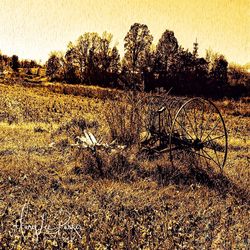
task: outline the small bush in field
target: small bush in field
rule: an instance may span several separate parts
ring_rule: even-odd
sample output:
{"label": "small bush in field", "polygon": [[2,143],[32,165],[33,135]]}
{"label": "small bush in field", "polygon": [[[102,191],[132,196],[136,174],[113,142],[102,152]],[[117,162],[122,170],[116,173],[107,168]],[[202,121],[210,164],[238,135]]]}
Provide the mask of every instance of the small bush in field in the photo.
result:
{"label": "small bush in field", "polygon": [[143,104],[143,100],[140,94],[133,92],[129,92],[124,94],[118,102],[109,102],[106,110],[105,111],[106,122],[107,122],[112,138],[117,140],[120,143],[124,143],[130,145],[134,144],[139,142],[140,133],[145,125],[143,118],[143,111],[145,107]]}

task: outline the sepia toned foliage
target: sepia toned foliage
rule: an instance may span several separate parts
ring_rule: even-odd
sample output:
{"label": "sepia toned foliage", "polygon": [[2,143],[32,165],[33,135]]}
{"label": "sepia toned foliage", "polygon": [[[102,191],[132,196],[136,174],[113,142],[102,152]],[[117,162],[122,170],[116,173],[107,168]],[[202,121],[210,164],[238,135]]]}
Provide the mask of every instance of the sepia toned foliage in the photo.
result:
{"label": "sepia toned foliage", "polygon": [[133,72],[140,71],[144,64],[146,60],[146,54],[150,49],[150,47],[152,43],[153,38],[147,26],[143,24],[135,23],[135,24],[131,26],[129,31],[127,34],[124,39],[125,43],[124,44],[125,54],[124,58],[125,62],[125,66],[130,69],[131,68]]}
{"label": "sepia toned foliage", "polygon": [[160,71],[165,71],[167,74],[170,70],[170,75],[171,73],[171,66],[175,65],[177,64],[176,59],[177,54],[178,50],[178,43],[173,31],[166,30],[162,35],[162,36],[159,41],[156,48],[156,57],[157,69]]}
{"label": "sepia toned foliage", "polygon": [[[226,58],[219,53],[213,52],[212,49],[208,49],[204,58],[199,55],[199,44],[197,40],[193,43],[193,51],[186,50],[180,45],[173,31],[166,29],[158,41],[153,42],[153,37],[147,25],[142,23],[134,23],[130,28],[124,39],[124,56],[121,57],[116,44],[114,44],[112,34],[105,31],[102,35],[95,32],[87,32],[80,36],[74,43],[70,42],[65,51],[51,53],[47,61],[43,67],[33,60],[24,60],[15,62],[17,56],[9,57],[0,53],[0,73],[5,76],[18,75],[26,80],[33,83],[34,81],[31,75],[44,76],[41,72],[45,70],[48,80],[73,84],[92,85],[110,88],[145,91],[156,91],[161,88],[168,92],[170,89],[172,94],[181,95],[209,97],[216,99],[225,97],[234,98],[249,96],[250,90],[249,83],[250,75],[247,68],[247,63],[245,66],[229,65]],[[40,83],[41,81],[38,77],[35,82]]]}
{"label": "sepia toned foliage", "polygon": [[50,79],[51,81],[60,80],[60,75],[61,67],[60,60],[59,56],[55,53],[52,53],[46,64],[46,74]]}
{"label": "sepia toned foliage", "polygon": [[118,51],[116,47],[111,48],[112,36],[110,33],[104,32],[102,36],[100,36],[96,33],[86,33],[82,36],[79,37],[75,45],[71,42],[68,46],[68,49],[65,56],[67,61],[68,73],[71,79],[72,75],[82,83],[95,84],[100,85],[104,85],[108,86],[112,80],[112,76],[114,76],[118,73],[120,66],[120,59]]}
{"label": "sepia toned foliage", "polygon": [[140,89],[141,80],[140,79],[142,72],[143,74],[143,69],[147,68],[148,56],[153,41],[153,37],[150,33],[150,31],[147,26],[148,25],[136,23],[131,26],[129,31],[126,35],[124,39],[124,49],[125,53],[123,61],[123,68],[128,78],[128,83],[132,89]]}

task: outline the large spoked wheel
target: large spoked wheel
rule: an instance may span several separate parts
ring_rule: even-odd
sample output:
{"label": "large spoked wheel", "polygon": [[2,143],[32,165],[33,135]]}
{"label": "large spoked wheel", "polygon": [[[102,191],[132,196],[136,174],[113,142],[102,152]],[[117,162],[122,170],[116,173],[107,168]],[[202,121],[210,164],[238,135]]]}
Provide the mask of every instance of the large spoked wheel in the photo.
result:
{"label": "large spoked wheel", "polygon": [[209,168],[213,167],[222,170],[226,162],[228,142],[227,139],[227,133],[224,121],[221,114],[215,104],[208,100],[200,98],[193,98],[183,104],[175,115],[171,128],[169,141],[170,153],[170,158],[173,164],[181,164],[189,162],[191,164],[197,164],[200,166],[205,166]]}

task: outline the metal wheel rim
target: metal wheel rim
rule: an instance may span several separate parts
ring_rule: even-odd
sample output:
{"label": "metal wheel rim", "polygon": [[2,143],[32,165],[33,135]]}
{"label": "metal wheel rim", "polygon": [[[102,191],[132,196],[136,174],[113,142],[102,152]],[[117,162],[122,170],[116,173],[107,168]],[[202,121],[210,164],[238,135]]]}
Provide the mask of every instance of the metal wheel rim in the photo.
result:
{"label": "metal wheel rim", "polygon": [[[187,101],[180,107],[175,116],[172,124],[171,127],[169,138],[169,147],[170,159],[172,163],[172,165],[174,165],[173,152],[174,147],[173,146],[173,134],[174,130],[178,117],[182,111],[188,105],[193,102],[199,102],[203,104],[203,109],[204,107],[204,103],[212,106],[217,114],[222,126],[224,139],[224,155],[223,160],[221,164],[217,164],[221,171],[222,171],[224,166],[225,166],[227,156],[228,144],[228,139],[227,132],[224,120],[219,110],[215,104],[209,100],[196,97],[198,98],[193,98]],[[219,161],[218,159],[218,163],[220,163]],[[202,138],[203,137],[199,138],[202,139]]]}

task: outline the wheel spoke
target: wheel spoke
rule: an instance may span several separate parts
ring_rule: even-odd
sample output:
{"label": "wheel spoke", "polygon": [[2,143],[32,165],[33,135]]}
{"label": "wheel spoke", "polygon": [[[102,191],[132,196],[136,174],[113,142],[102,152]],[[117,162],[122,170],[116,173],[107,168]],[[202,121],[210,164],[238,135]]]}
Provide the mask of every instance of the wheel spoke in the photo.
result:
{"label": "wheel spoke", "polygon": [[204,140],[205,142],[207,138],[210,137],[211,134],[219,124],[220,120],[218,117],[216,124],[205,138]]}
{"label": "wheel spoke", "polygon": [[187,131],[177,120],[176,118],[176,121],[182,128],[190,137],[193,141],[193,138]]}
{"label": "wheel spoke", "polygon": [[202,109],[201,120],[200,129],[201,129],[200,133],[201,131],[200,136],[200,141],[202,136],[203,130],[203,125],[204,119],[204,115],[205,107],[204,109],[205,104],[206,103],[202,102]]}
{"label": "wheel spoke", "polygon": [[217,154],[217,152],[213,147],[213,150],[216,156],[216,158],[219,164],[219,166],[221,166],[220,161]]}
{"label": "wheel spoke", "polygon": [[[207,120],[206,121],[204,128],[207,129],[207,125],[208,125],[211,117],[213,113],[211,112],[209,115]],[[202,132],[201,139],[202,139],[203,134]]]}
{"label": "wheel spoke", "polygon": [[219,166],[220,164],[221,166],[220,161],[218,157],[216,147],[215,149],[214,145],[212,145],[212,149],[214,152],[216,156],[217,160],[219,164]]}
{"label": "wheel spoke", "polygon": [[220,165],[213,159],[211,155],[209,155],[203,148],[202,150],[210,159],[211,160],[218,166],[220,167]]}
{"label": "wheel spoke", "polygon": [[211,159],[207,157],[196,152],[192,150],[188,150],[188,151],[193,153],[201,157],[203,157],[207,159]]}
{"label": "wheel spoke", "polygon": [[204,154],[203,149],[201,152],[205,160],[207,167],[210,167],[210,165],[208,161],[206,160],[208,159]]}
{"label": "wheel spoke", "polygon": [[225,137],[225,135],[223,135],[215,137],[203,142],[203,144],[206,144],[217,139],[219,139]]}
{"label": "wheel spoke", "polygon": [[191,126],[191,130],[192,129],[195,136],[196,136],[196,134],[194,130],[193,126],[186,112],[185,107],[183,107],[184,113],[187,118],[187,119],[189,122]]}
{"label": "wheel spoke", "polygon": [[196,120],[197,116],[196,118],[195,106],[193,109],[194,113],[193,112],[194,116],[195,128],[196,133],[195,134],[196,138],[198,138],[197,125],[197,118]]}

